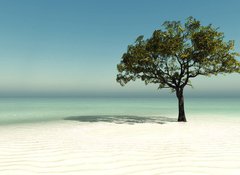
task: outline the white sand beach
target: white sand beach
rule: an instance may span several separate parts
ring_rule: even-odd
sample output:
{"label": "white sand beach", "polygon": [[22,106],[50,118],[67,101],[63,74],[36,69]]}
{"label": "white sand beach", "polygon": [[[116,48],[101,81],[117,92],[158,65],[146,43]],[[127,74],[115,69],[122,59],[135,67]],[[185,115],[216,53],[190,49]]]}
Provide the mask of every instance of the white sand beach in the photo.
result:
{"label": "white sand beach", "polygon": [[36,174],[67,175],[170,175],[236,175],[240,174],[240,118],[218,118],[215,116],[210,119],[197,117],[186,123],[169,122],[165,124],[148,123],[130,124],[120,124],[99,122],[87,123],[76,121],[63,120],[28,124],[16,124],[0,126],[0,175],[32,175]]}

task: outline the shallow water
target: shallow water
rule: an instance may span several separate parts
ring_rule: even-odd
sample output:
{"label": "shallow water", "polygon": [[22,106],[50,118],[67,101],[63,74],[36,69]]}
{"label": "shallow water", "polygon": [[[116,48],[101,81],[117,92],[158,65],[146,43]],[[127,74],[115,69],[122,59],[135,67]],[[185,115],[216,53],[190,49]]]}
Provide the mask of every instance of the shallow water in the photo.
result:
{"label": "shallow water", "polygon": [[[68,117],[77,116],[91,116],[114,115],[152,116],[168,117],[173,118],[177,117],[177,98],[0,98],[0,123],[3,124],[20,123],[33,122],[64,119]],[[185,108],[188,121],[197,116],[206,117],[211,117],[213,118],[217,116],[226,117],[240,117],[240,98],[185,98]]]}

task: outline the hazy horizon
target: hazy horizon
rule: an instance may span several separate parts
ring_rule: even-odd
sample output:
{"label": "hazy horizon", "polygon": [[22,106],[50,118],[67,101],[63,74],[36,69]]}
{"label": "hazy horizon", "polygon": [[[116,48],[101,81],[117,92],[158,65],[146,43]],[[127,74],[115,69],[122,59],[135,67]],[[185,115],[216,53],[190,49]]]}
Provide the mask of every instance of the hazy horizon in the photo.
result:
{"label": "hazy horizon", "polygon": [[[225,32],[225,40],[235,40],[235,50],[240,53],[240,24],[233,20],[240,17],[239,9],[240,1],[232,0],[228,1],[224,0],[215,2],[204,0],[205,1],[194,2],[189,0],[181,1],[140,1],[134,0],[130,2],[125,0],[121,1],[113,1],[107,0],[101,1],[80,1],[48,0],[38,1],[24,0],[20,1],[14,0],[0,1],[0,17],[1,21],[0,36],[1,37],[0,52],[1,67],[0,72],[0,97],[43,96],[56,97],[60,96],[119,97],[175,97],[175,94],[170,94],[168,90],[157,90],[157,85],[144,86],[144,83],[139,81],[130,83],[123,88],[115,80],[117,72],[116,66],[120,61],[121,56],[125,52],[128,45],[134,42],[137,36],[144,34],[148,38],[154,30],[160,27],[163,22],[167,20],[180,20],[183,22],[188,16],[192,16],[198,19],[205,25],[212,23],[215,27],[220,27],[219,31]],[[239,74],[231,74],[233,75],[206,77],[199,77],[192,81],[194,89],[189,88],[185,90],[185,96],[190,97],[240,97],[240,78]]]}

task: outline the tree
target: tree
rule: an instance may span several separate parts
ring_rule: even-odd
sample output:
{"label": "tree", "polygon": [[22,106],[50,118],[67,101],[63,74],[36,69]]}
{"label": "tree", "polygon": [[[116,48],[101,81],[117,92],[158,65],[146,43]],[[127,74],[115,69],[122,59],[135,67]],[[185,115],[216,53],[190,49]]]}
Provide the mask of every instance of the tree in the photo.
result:
{"label": "tree", "polygon": [[151,83],[158,84],[158,89],[169,88],[174,92],[175,92],[178,99],[178,107],[179,111],[178,118],[178,122],[186,122],[184,107],[184,98],[183,94],[185,86],[192,86],[191,81],[189,80],[198,76],[207,76],[237,72],[240,72],[240,63],[235,57],[240,55],[234,51],[234,41],[232,40],[225,42],[224,39],[224,33],[218,31],[218,28],[216,28],[211,25],[203,26],[199,21],[192,17],[189,17],[183,25],[180,21],[168,21],[164,22],[161,29],[155,30],[149,39],[144,39],[144,36],[139,36],[136,40],[134,44],[128,46],[127,52],[123,54],[121,61],[117,66],[118,72],[117,78],[116,80],[123,86],[130,81],[135,81],[136,79],[140,79],[145,82],[146,85]]}

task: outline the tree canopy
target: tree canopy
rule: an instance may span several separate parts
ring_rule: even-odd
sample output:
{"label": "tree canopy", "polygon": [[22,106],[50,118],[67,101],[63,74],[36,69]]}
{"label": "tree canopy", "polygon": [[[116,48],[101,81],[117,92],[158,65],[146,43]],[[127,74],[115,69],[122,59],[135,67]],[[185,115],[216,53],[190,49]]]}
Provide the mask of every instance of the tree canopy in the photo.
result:
{"label": "tree canopy", "polygon": [[137,79],[141,79],[147,84],[151,83],[158,84],[158,88],[169,88],[173,91],[183,90],[186,85],[192,86],[191,79],[201,75],[203,76],[207,76],[237,72],[240,72],[240,63],[235,57],[240,55],[234,51],[234,40],[224,41],[224,33],[218,31],[219,29],[210,24],[206,26],[201,25],[200,21],[190,16],[183,25],[180,21],[167,21],[163,23],[161,29],[155,30],[149,39],[144,39],[144,36],[139,36],[136,40],[134,44],[128,46],[127,51],[122,56],[121,62],[117,66],[118,71],[117,80],[122,86],[126,84],[130,81],[134,81]]}

